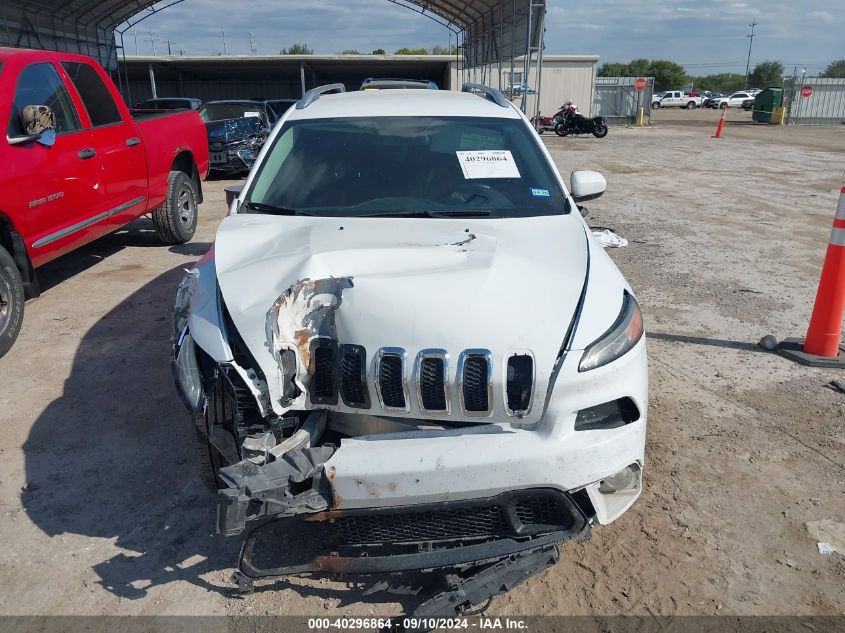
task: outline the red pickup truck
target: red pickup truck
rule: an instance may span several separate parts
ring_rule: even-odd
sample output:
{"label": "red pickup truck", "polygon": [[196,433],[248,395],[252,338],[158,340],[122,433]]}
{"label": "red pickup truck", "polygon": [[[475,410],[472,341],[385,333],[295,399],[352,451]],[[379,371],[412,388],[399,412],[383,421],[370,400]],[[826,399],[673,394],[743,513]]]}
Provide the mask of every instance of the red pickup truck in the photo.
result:
{"label": "red pickup truck", "polygon": [[205,126],[196,111],[176,111],[134,119],[108,75],[94,60],[80,55],[0,47],[0,121],[8,125],[5,142],[0,140],[0,340],[0,357],[11,348],[21,327],[25,300],[40,295],[35,268],[143,215],[150,214],[159,237],[168,244],[187,242],[193,236],[197,221],[197,206],[202,200],[201,181],[207,176],[209,156]]}

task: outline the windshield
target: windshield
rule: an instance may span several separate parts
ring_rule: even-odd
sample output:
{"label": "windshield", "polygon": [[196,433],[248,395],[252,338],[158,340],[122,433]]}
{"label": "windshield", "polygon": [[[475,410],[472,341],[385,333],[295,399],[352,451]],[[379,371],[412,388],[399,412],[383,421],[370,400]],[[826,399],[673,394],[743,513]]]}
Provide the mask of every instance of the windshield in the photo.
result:
{"label": "windshield", "polygon": [[454,215],[469,213],[502,217],[561,214],[567,212],[566,197],[533,132],[520,119],[452,117],[383,117],[375,118],[345,118],[287,121],[259,168],[244,201],[245,210],[255,212],[282,212],[332,216],[407,215],[435,213]]}
{"label": "windshield", "polygon": [[224,120],[236,118],[245,118],[254,117],[263,120],[265,119],[262,108],[259,104],[249,103],[209,103],[200,108],[199,113],[203,121],[207,122]]}

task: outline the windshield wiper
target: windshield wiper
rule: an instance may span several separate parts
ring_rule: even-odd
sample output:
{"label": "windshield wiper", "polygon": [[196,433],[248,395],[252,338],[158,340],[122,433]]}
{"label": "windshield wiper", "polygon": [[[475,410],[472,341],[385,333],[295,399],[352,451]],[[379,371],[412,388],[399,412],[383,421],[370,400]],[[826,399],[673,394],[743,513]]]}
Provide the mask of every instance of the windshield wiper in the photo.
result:
{"label": "windshield wiper", "polygon": [[249,201],[243,204],[249,210],[267,214],[284,215],[290,215],[294,216],[301,215],[313,215],[313,214],[300,210],[271,204]]}
{"label": "windshield wiper", "polygon": [[385,211],[368,214],[363,214],[351,217],[429,217],[433,218],[444,217],[485,217],[491,215],[491,210],[485,209],[477,209],[457,210],[453,209],[441,210],[406,210]]}

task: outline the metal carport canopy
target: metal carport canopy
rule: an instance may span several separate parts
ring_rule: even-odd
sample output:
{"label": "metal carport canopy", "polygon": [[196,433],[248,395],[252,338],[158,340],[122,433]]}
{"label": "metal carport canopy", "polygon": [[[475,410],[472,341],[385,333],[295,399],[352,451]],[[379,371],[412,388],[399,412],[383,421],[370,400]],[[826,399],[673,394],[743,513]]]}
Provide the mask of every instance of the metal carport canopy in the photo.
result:
{"label": "metal carport canopy", "polygon": [[[0,29],[0,45],[80,52],[96,58],[106,67],[112,67],[116,61],[115,30],[122,24],[129,28],[147,17],[185,0],[165,0],[157,2],[148,0],[4,0],[0,5],[0,17],[4,25]],[[546,0],[387,0],[394,4],[406,7],[433,18],[462,37],[465,67],[475,67],[500,62],[540,50]]]}

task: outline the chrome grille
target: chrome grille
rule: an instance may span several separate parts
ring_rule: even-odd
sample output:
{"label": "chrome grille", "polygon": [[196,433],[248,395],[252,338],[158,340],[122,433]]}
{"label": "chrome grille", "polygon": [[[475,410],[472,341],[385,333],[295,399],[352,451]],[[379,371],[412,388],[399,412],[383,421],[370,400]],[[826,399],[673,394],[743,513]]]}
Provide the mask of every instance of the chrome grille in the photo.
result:
{"label": "chrome grille", "polygon": [[382,406],[386,411],[408,412],[409,410],[405,377],[405,361],[406,355],[404,351],[398,348],[384,348],[378,351],[376,362],[376,386]]}
{"label": "chrome grille", "polygon": [[448,353],[441,349],[425,349],[418,354],[415,365],[416,384],[420,408],[421,412],[428,414],[450,414],[450,395],[448,383]]}
{"label": "chrome grille", "polygon": [[492,412],[492,355],[489,350],[471,349],[463,352],[459,360],[458,372],[460,383],[459,389],[462,409],[465,415],[481,417],[489,416]]}
{"label": "chrome grille", "polygon": [[339,378],[341,395],[344,402],[348,407],[367,409],[371,406],[366,373],[366,351],[364,347],[357,345],[342,345],[340,349]]}

